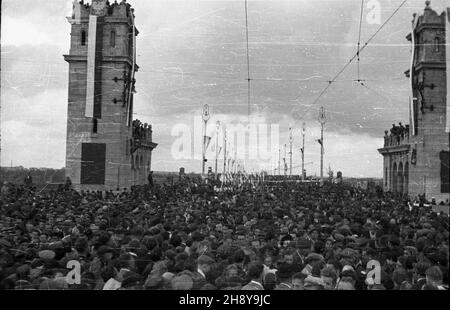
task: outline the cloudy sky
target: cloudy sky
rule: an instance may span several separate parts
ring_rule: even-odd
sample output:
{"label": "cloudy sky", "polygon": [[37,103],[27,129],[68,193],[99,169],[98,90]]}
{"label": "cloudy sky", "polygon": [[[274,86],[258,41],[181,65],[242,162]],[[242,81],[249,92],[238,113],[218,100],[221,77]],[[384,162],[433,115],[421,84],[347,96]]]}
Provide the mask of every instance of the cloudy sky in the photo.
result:
{"label": "cloudy sky", "polygon": [[[325,126],[325,166],[342,171],[345,176],[382,177],[382,158],[376,150],[383,145],[383,132],[395,122],[408,120],[408,80],[403,76],[410,64],[410,47],[405,37],[409,31],[413,12],[423,12],[424,0],[409,0],[361,53],[360,74],[366,86],[356,84],[357,67],[351,64],[316,104],[312,104],[328,82],[355,53],[359,29],[361,0],[313,0],[269,1],[248,0],[248,14],[251,85],[251,120],[260,124],[277,124],[280,129],[280,145],[287,143],[289,127],[294,127],[294,167],[300,164],[301,125],[304,120],[307,125],[306,158],[308,173],[318,173],[320,146],[315,140],[321,136],[317,117],[321,105],[327,110],[327,122]],[[160,144],[153,154],[153,169],[157,171],[177,171],[182,165],[189,171],[201,171],[201,160],[176,160],[171,152],[177,137],[172,135],[175,125],[193,128],[204,104],[209,104],[214,117],[210,124],[217,119],[226,124],[247,121],[247,67],[244,0],[219,1],[215,0],[129,0],[135,9],[136,21],[140,34],[138,38],[138,63],[141,69],[137,75],[135,117],[153,125],[155,142]],[[64,167],[65,161],[68,67],[61,56],[69,51],[70,26],[66,19],[71,13],[72,1],[60,0],[32,1],[3,0],[1,14],[1,164],[30,167]],[[379,3],[381,23],[385,21],[403,0],[365,0],[365,4]],[[367,16],[374,9],[365,5],[361,41],[365,43],[380,26]],[[248,170],[272,167],[273,159],[265,162],[246,160]],[[431,6],[441,14],[445,0],[433,0]]]}

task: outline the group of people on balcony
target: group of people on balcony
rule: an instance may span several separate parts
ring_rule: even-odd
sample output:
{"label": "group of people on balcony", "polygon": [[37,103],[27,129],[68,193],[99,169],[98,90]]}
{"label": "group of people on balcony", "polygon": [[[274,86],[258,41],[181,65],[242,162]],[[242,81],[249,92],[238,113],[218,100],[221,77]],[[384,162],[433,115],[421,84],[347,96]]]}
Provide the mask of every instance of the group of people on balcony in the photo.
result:
{"label": "group of people on balcony", "polygon": [[133,138],[142,141],[151,141],[152,137],[152,126],[147,124],[148,123],[143,124],[140,120],[134,120],[133,123]]}
{"label": "group of people on balcony", "polygon": [[399,125],[392,124],[392,128],[390,130],[390,134],[386,129],[385,134],[385,146],[400,145],[404,139],[409,137],[409,125],[403,125],[400,121]]}

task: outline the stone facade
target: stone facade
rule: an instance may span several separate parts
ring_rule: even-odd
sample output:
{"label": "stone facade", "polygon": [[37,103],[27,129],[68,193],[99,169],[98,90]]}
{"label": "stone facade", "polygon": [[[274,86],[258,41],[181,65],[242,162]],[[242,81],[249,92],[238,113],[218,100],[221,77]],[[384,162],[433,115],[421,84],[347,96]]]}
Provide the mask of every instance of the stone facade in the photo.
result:
{"label": "stone facade", "polygon": [[412,198],[422,194],[430,201],[434,198],[437,202],[449,200],[450,186],[448,182],[448,158],[450,135],[445,132],[447,83],[446,78],[445,12],[439,15],[431,9],[428,2],[423,14],[418,17],[413,33],[408,35],[407,39],[411,41],[414,34],[415,38],[415,56],[412,69],[405,72],[409,78],[412,74],[412,87],[414,99],[411,111],[411,125],[415,128],[408,128],[406,135],[400,136],[386,133],[384,148],[378,150],[384,157],[384,189],[390,191],[408,193]]}
{"label": "stone facade", "polygon": [[[92,12],[90,6],[82,1],[74,4],[74,13],[68,20],[71,25],[71,46],[69,54],[63,56],[69,65],[68,115],[66,157],[66,176],[70,178],[75,188],[79,190],[104,190],[129,188],[133,185],[145,184],[147,175],[151,168],[151,152],[157,145],[148,140],[141,147],[133,149],[134,141],[132,120],[134,83],[132,76],[134,46],[133,45],[133,8],[123,0],[120,4],[106,4],[105,16],[100,16],[98,22],[97,43],[100,48],[96,53],[96,67],[95,84],[97,88],[95,96],[96,104],[94,117],[86,117],[86,97],[87,87],[89,19]],[[136,28],[135,35],[139,34]]]}

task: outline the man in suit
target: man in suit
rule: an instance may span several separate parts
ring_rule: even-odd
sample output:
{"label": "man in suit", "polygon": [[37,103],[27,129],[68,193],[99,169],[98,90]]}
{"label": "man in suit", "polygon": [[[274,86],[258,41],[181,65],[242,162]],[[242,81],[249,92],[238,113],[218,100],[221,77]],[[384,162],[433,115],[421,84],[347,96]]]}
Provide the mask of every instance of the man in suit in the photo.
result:
{"label": "man in suit", "polygon": [[243,287],[242,290],[264,290],[264,288],[262,284],[263,274],[264,276],[264,267],[262,263],[258,262],[253,262],[249,264],[248,269],[248,275],[251,280],[248,284]]}

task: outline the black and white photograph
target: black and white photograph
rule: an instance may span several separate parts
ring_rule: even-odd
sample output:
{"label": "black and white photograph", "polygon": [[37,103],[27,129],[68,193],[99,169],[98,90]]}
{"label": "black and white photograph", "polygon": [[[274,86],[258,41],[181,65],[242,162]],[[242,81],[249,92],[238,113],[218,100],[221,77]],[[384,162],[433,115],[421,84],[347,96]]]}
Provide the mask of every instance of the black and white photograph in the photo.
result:
{"label": "black and white photograph", "polygon": [[[348,291],[394,291],[449,290],[450,120],[450,4],[448,0],[14,0],[1,0],[0,231],[0,291],[67,291],[172,291],[173,297],[166,300],[176,306],[190,305],[206,309],[241,306],[278,307],[277,291],[295,290]],[[312,292],[289,292],[286,298],[316,298]],[[151,292],[144,296],[158,298],[159,293]]]}

